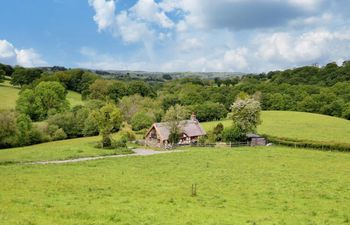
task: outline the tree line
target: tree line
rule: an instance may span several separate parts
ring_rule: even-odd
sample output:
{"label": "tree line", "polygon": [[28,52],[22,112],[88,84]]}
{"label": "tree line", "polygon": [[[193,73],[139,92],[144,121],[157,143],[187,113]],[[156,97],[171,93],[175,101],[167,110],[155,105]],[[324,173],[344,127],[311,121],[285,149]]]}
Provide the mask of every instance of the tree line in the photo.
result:
{"label": "tree line", "polygon": [[[33,68],[13,67],[8,65],[0,64],[0,81],[9,80],[13,85],[21,88],[15,111],[0,111],[0,121],[3,129],[0,135],[0,147],[18,146],[52,140],[95,135],[99,133],[105,133],[105,143],[109,143],[108,138],[110,133],[124,128],[128,137],[134,137],[133,132],[143,133],[155,122],[163,121],[168,111],[180,106],[189,114],[195,112],[199,121],[211,121],[226,118],[232,114],[232,103],[244,93],[259,99],[261,110],[286,110],[318,113],[350,119],[350,62],[345,62],[340,66],[332,62],[323,67],[309,66],[254,75],[248,74],[240,77],[207,79],[196,77],[169,79],[165,82],[161,83],[148,82],[144,80],[126,80],[103,79],[98,75],[89,71],[78,69],[58,69],[46,70],[39,68]],[[66,97],[68,91],[74,91],[81,94],[85,104],[71,108]],[[117,122],[112,122],[113,128],[102,128],[103,120],[102,115],[119,118]],[[234,132],[233,128],[222,133],[219,125],[216,131],[216,138],[232,136]],[[31,123],[45,121],[45,123]]]}

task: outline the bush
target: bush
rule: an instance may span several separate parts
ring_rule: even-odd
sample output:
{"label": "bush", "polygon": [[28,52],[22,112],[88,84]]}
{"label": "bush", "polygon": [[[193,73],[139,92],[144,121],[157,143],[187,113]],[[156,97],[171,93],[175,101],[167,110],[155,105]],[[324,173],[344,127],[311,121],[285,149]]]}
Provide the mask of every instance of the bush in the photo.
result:
{"label": "bush", "polygon": [[90,114],[86,120],[85,120],[84,124],[84,128],[82,132],[84,136],[93,136],[98,134],[99,133],[98,126],[98,121],[91,115]]}
{"label": "bush", "polygon": [[127,148],[127,146],[128,138],[125,136],[123,135],[117,139],[112,141],[112,147],[115,148]]}
{"label": "bush", "polygon": [[123,123],[121,131],[119,132],[121,135],[126,137],[128,141],[132,141],[136,140],[136,135],[132,129],[131,128],[129,124],[125,123]]}
{"label": "bush", "polygon": [[234,125],[234,126],[227,128],[224,129],[222,135],[224,141],[227,142],[233,142],[245,140],[245,134],[239,127]]}
{"label": "bush", "polygon": [[67,136],[63,129],[61,128],[58,129],[53,133],[52,138],[54,140],[63,140],[67,138]]}

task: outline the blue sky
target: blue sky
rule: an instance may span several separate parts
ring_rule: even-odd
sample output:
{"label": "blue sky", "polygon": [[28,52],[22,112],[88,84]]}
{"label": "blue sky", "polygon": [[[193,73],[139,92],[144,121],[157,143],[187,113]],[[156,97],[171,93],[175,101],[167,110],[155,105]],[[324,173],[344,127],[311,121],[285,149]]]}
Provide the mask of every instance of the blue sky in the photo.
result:
{"label": "blue sky", "polygon": [[70,0],[5,0],[1,2],[0,25],[0,62],[14,65],[33,66],[59,65],[69,67],[81,67],[95,69],[102,69],[164,71],[227,71],[260,72],[317,63],[321,65],[331,61],[340,62],[350,59],[350,23],[349,19],[350,3],[344,0],[216,0]]}

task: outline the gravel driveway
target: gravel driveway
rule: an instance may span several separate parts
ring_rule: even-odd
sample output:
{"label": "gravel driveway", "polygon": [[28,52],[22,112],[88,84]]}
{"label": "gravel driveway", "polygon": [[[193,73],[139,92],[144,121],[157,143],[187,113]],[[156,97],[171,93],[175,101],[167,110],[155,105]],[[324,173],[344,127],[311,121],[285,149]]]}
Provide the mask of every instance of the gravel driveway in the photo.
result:
{"label": "gravel driveway", "polygon": [[148,149],[136,148],[138,149],[133,149],[134,153],[130,154],[120,155],[97,156],[98,157],[87,157],[74,159],[62,160],[44,161],[25,163],[26,164],[58,164],[71,163],[75,163],[85,161],[96,160],[100,159],[113,158],[129,157],[136,156],[144,156],[160,154],[169,153],[179,152],[183,152],[183,150],[160,151],[157,151]]}

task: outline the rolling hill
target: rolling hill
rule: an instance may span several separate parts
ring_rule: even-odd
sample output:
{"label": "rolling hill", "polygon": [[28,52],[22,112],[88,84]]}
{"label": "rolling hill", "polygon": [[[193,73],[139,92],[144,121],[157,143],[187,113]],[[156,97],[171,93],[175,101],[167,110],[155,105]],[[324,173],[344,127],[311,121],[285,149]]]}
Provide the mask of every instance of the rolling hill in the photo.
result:
{"label": "rolling hill", "polygon": [[[344,119],[328,116],[317,114],[301,112],[283,111],[263,111],[261,115],[262,119],[262,123],[258,128],[258,133],[281,138],[287,138],[301,140],[306,140],[323,142],[344,143],[350,143],[350,121]],[[212,130],[214,126],[220,122],[214,121],[212,122],[202,123],[203,128],[207,131]],[[231,120],[220,121],[226,126],[231,126]]]}
{"label": "rolling hill", "polygon": [[[10,85],[8,81],[4,82],[5,83],[0,84],[0,101],[1,99],[0,109],[15,109],[16,103],[20,90],[20,89],[11,85]],[[81,100],[81,96],[78,92],[68,91],[67,98],[67,99],[70,103],[71,108],[72,107],[78,105],[84,104],[85,103]]]}

